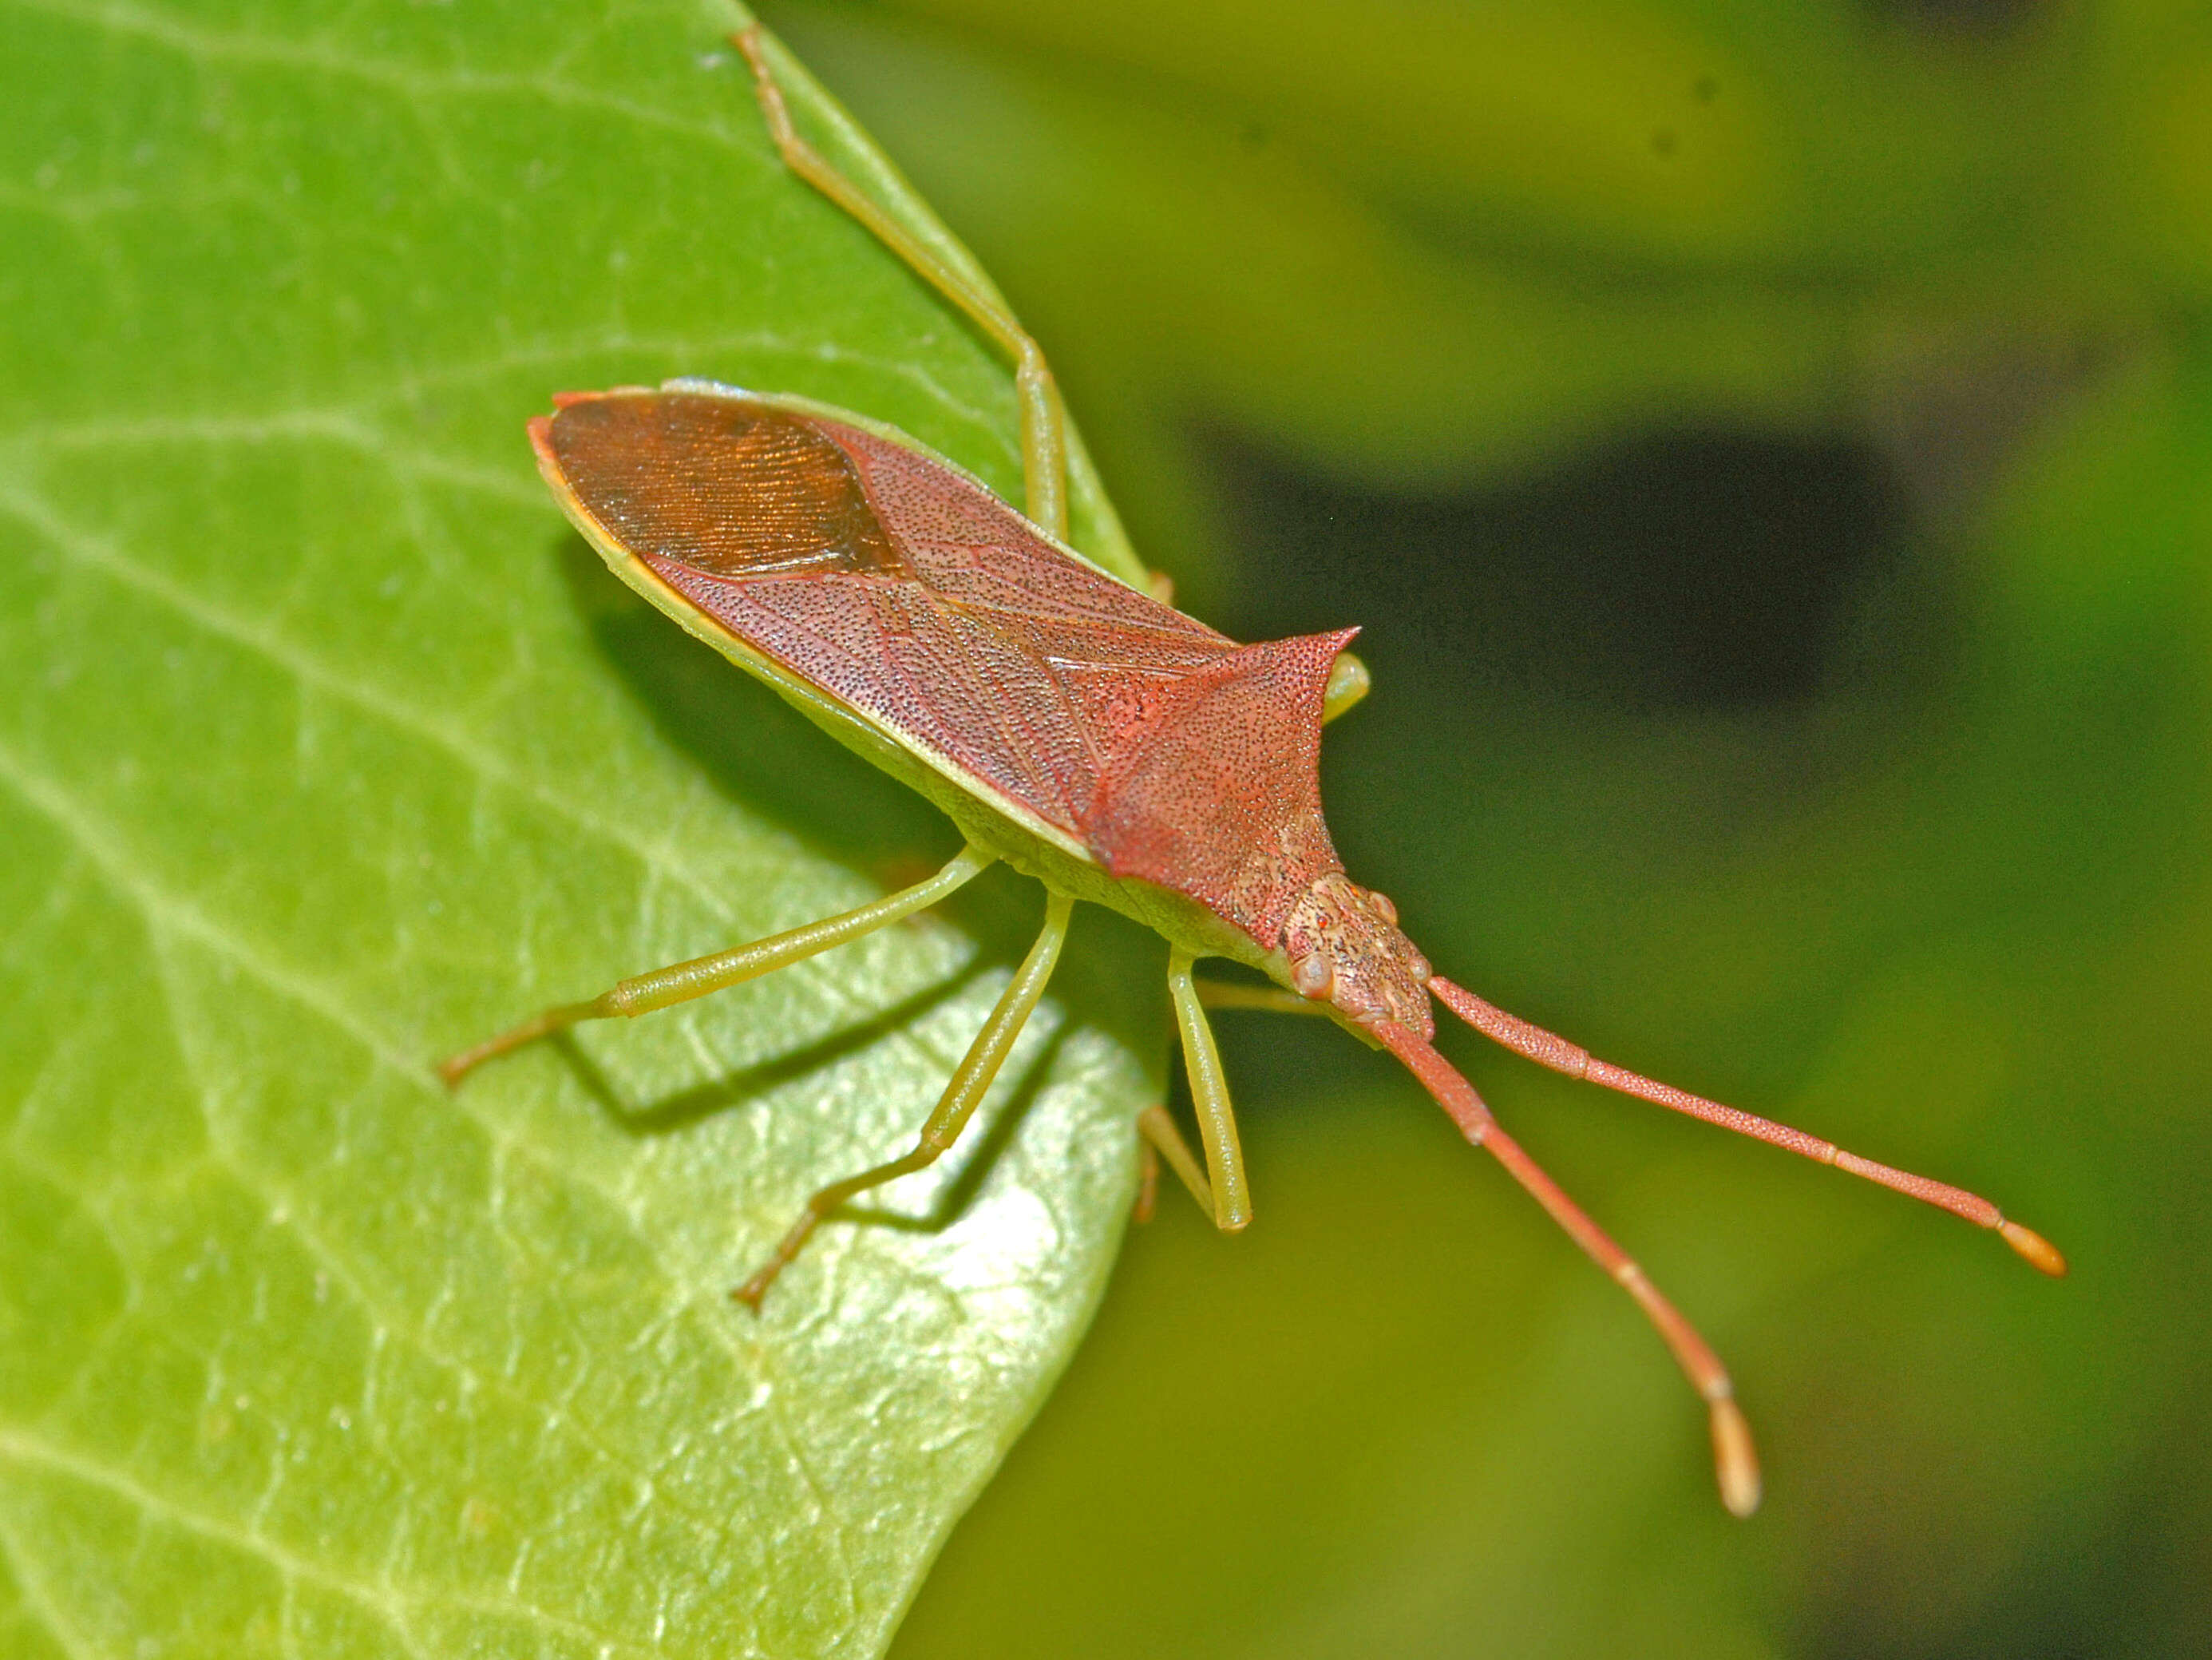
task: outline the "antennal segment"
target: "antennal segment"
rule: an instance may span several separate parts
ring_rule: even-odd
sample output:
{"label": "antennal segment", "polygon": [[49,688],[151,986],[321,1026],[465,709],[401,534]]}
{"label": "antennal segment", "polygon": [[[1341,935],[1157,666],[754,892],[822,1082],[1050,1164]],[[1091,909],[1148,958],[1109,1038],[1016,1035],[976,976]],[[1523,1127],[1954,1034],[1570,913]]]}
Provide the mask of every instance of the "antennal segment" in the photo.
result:
{"label": "antennal segment", "polygon": [[1635,1298],[1709,1408],[1717,1481],[1723,1505],[1737,1517],[1748,1517],[1759,1504],[1761,1487],[1756,1452],[1747,1420],[1734,1400],[1732,1381],[1715,1353],[1687,1319],[1657,1290],[1643,1270],[1498,1125],[1472,1085],[1425,1041],[1395,1022],[1382,1020],[1369,1028],[1405,1063],[1474,1146],[1486,1148],[1592,1259]]}
{"label": "antennal segment", "polygon": [[2062,1277],[2068,1269],[2063,1256],[2039,1234],[2006,1218],[1992,1202],[1965,1189],[1859,1157],[1806,1132],[1696,1096],[1597,1059],[1580,1046],[1509,1013],[1438,976],[1429,981],[1430,988],[1452,1012],[1488,1038],[1547,1067],[1662,1106],[1805,1156],[1950,1212],[1978,1225],[1997,1232],[2017,1254],[2045,1274]]}

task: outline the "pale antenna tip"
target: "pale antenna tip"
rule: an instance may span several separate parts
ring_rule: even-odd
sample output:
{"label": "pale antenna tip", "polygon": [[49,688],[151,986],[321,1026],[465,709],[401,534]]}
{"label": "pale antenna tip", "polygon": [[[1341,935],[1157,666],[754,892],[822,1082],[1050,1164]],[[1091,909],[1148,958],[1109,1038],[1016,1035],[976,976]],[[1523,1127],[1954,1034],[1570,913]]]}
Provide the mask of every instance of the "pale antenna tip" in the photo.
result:
{"label": "pale antenna tip", "polygon": [[1711,1417],[1717,1480],[1723,1503],[1731,1514],[1741,1519],[1753,1514],[1761,1501],[1762,1486],[1757,1455],[1747,1419],[1731,1398],[1711,1402]]}
{"label": "pale antenna tip", "polygon": [[2016,1253],[2040,1272],[2052,1277],[2063,1277],[2068,1272],[2068,1265],[2063,1255],[2039,1234],[2019,1224],[2007,1220],[2000,1225],[1998,1231],[2004,1240]]}

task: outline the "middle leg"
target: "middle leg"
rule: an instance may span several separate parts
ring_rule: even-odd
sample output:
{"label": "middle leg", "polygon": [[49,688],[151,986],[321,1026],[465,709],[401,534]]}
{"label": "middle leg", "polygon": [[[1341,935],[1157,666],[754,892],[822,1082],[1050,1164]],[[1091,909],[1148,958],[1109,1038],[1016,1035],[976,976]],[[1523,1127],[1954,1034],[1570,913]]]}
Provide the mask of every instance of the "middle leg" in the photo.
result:
{"label": "middle leg", "polygon": [[766,1292],[824,1218],[858,1194],[929,1165],[951,1147],[998,1074],[1050,979],[1066,936],[1073,901],[1064,895],[1049,894],[1045,924],[1025,959],[1001,995],[923,1127],[913,1152],[816,1191],[766,1263],[732,1295],[757,1312]]}
{"label": "middle leg", "polygon": [[1158,1163],[1163,1158],[1204,1212],[1212,1218],[1215,1207],[1205,1167],[1193,1152],[1165,1107],[1154,1104],[1139,1115],[1139,1144],[1144,1171],[1136,1216],[1139,1222],[1151,1220]]}

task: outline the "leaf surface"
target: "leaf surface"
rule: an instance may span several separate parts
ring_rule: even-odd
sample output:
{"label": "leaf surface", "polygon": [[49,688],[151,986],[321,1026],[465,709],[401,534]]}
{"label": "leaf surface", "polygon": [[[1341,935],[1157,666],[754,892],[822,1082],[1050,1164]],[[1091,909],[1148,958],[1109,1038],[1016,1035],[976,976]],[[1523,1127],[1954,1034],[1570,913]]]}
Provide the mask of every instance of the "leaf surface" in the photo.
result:
{"label": "leaf surface", "polygon": [[[877,1652],[933,1552],[1062,1366],[1097,1296],[1127,1204],[1133,1113],[1157,1089],[1158,1011],[1119,991],[1132,938],[1086,917],[1060,985],[956,1155],[824,1230],[755,1322],[726,1295],[820,1183],[903,1151],[1038,919],[1036,891],[994,875],[952,910],[704,1003],[514,1057],[447,1095],[429,1063],[548,1001],[859,903],[951,853],[937,818],[623,593],[562,525],[533,474],[521,426],[556,391],[697,374],[821,398],[902,426],[1009,489],[1020,474],[1006,370],[901,267],[776,162],[719,9],[20,3],[8,6],[8,123],[0,144],[0,1650],[12,1655],[844,1655]],[[1125,558],[1102,502],[1079,489],[1078,527],[1103,559]],[[802,91],[801,119],[831,134],[835,112]]]}

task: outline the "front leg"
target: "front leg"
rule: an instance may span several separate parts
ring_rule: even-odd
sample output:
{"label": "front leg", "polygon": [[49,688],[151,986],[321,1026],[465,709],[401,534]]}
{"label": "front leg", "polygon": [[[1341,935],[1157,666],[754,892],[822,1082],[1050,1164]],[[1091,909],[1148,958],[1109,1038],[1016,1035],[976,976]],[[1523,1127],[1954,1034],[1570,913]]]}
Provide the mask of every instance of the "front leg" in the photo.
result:
{"label": "front leg", "polygon": [[1188,1079],[1206,1161],[1211,1207],[1217,1226],[1225,1231],[1239,1231],[1251,1222],[1252,1212],[1233,1109],[1215,1043],[1193,979],[1191,953],[1178,950],[1170,953],[1168,982],[1176,1009]]}

